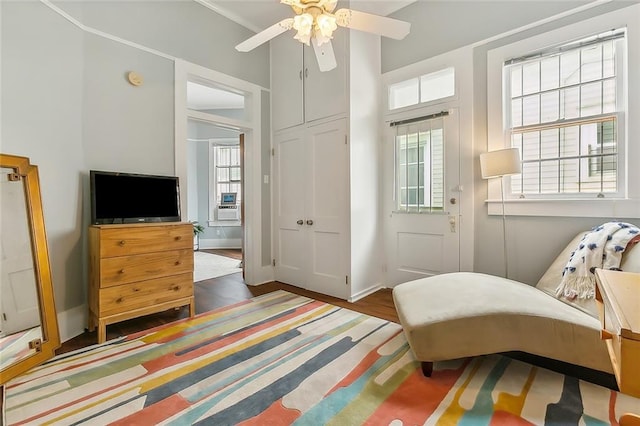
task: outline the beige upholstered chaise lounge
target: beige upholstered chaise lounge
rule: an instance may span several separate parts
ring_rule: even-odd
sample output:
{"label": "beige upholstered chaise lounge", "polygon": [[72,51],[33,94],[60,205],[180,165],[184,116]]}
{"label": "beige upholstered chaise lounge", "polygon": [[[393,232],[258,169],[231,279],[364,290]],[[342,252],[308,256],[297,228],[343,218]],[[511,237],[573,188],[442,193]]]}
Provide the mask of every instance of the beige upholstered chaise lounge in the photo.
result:
{"label": "beige upholstered chaise lounge", "polygon": [[[582,232],[571,241],[544,274],[535,287],[509,279],[478,273],[450,273],[403,283],[394,288],[393,295],[400,322],[416,359],[422,362],[423,374],[431,376],[433,362],[501,352],[518,351],[553,359],[605,372],[612,373],[611,361],[605,344],[600,337],[601,326],[594,299],[576,299],[581,303],[571,303],[555,297],[555,291],[562,278],[562,271],[572,251],[586,232]],[[640,272],[640,243],[627,248],[622,257],[620,268],[625,271]]]}

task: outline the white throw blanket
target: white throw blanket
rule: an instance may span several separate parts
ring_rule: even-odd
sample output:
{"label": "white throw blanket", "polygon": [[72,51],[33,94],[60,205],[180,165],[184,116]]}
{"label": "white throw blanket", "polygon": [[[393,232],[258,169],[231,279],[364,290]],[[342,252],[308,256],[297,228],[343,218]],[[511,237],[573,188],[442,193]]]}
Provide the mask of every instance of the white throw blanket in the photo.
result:
{"label": "white throw blanket", "polygon": [[570,258],[563,271],[563,278],[556,291],[556,296],[572,300],[576,298],[593,298],[595,294],[595,277],[594,273],[596,268],[619,270],[622,254],[630,241],[640,235],[640,229],[631,224],[620,222],[608,222],[595,228],[584,236],[575,251],[571,254]]}

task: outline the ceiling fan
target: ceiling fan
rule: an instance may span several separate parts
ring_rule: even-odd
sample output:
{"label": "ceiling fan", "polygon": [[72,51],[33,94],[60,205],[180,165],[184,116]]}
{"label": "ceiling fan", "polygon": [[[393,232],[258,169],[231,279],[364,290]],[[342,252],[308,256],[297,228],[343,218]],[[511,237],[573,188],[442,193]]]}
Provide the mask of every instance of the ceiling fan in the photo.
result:
{"label": "ceiling fan", "polygon": [[402,39],[409,33],[410,23],[386,17],[344,8],[334,11],[337,5],[338,0],[280,0],[281,3],[291,6],[295,13],[294,17],[285,19],[276,23],[246,40],[236,46],[236,51],[247,52],[278,36],[288,30],[295,29],[297,32],[294,38],[308,45],[312,45],[321,71],[328,71],[336,67],[337,65],[331,42],[334,32],[338,26],[376,34],[398,40]]}

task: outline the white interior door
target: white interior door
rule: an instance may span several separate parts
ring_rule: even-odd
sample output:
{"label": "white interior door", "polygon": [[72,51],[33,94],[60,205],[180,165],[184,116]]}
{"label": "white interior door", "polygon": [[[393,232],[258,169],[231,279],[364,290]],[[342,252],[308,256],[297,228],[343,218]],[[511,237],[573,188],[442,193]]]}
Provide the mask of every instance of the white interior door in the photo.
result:
{"label": "white interior door", "polygon": [[276,280],[321,293],[343,298],[348,296],[347,276],[348,272],[348,221],[349,215],[348,190],[349,186],[348,163],[348,147],[346,139],[346,123],[343,119],[320,125],[288,131],[275,136],[274,172],[275,230]]}
{"label": "white interior door", "polygon": [[385,208],[388,212],[386,223],[386,246],[388,259],[387,280],[391,285],[419,278],[460,270],[460,235],[459,230],[460,190],[458,109],[450,109],[447,115],[391,127],[385,148],[387,160],[387,184]]}
{"label": "white interior door", "polygon": [[308,158],[306,196],[305,209],[306,213],[305,222],[309,236],[309,254],[310,260],[307,289],[341,298],[348,298],[348,238],[349,199],[348,148],[346,137],[346,123],[344,119],[308,128],[307,142]]}
{"label": "white interior door", "polygon": [[305,180],[306,166],[306,153],[304,135],[304,130],[300,129],[279,134],[274,137],[274,157],[273,172],[274,178],[275,222],[274,249],[276,262],[275,267],[275,276],[278,281],[306,288],[308,263],[307,236],[305,221],[305,196],[306,184]]}

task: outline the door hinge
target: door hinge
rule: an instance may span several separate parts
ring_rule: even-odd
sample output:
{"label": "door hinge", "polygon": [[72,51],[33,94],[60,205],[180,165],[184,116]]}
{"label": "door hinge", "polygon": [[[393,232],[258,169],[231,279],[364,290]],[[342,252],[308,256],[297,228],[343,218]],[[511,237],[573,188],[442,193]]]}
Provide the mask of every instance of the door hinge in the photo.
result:
{"label": "door hinge", "polygon": [[344,141],[345,145],[348,144],[348,135],[345,134],[344,137]]}
{"label": "door hinge", "polygon": [[6,313],[2,313],[3,320],[6,321],[7,321],[7,317]]}
{"label": "door hinge", "polygon": [[272,148],[271,151],[271,155],[274,156],[275,156],[275,148]]}
{"label": "door hinge", "polygon": [[275,268],[276,264],[276,260],[274,258],[272,261],[272,264]]}
{"label": "door hinge", "polygon": [[345,277],[345,284],[348,285],[349,283],[349,278],[347,274]]}

